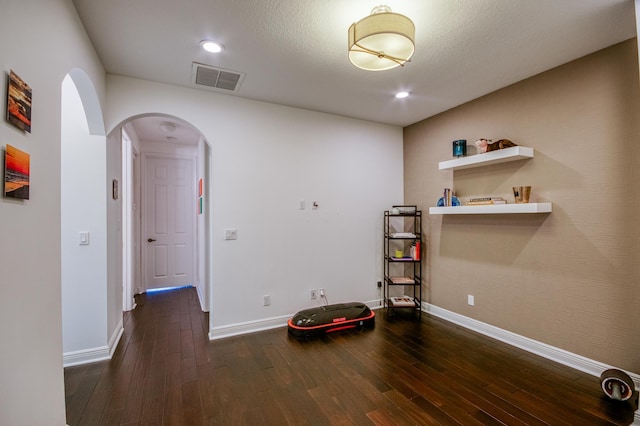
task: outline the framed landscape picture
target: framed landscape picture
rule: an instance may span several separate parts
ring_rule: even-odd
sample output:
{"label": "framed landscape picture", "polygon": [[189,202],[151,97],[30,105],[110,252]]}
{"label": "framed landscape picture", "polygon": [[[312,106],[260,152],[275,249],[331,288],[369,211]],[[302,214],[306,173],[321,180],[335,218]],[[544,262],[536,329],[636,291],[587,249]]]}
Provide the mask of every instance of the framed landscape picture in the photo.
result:
{"label": "framed landscape picture", "polygon": [[7,95],[7,121],[20,129],[30,133],[31,131],[31,112],[32,92],[30,87],[12,70],[10,72]]}
{"label": "framed landscape picture", "polygon": [[21,199],[29,199],[29,189],[30,185],[29,181],[30,173],[30,155],[8,144],[5,151],[5,168],[4,191],[5,197]]}

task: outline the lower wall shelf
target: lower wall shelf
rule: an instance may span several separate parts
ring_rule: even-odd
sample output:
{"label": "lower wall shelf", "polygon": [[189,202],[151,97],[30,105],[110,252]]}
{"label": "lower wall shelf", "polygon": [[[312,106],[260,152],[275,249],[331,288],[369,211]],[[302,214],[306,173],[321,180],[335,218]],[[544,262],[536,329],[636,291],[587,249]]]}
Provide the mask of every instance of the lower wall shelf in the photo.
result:
{"label": "lower wall shelf", "polygon": [[503,204],[489,205],[467,206],[437,207],[429,207],[429,214],[433,215],[442,214],[502,214],[535,213],[552,213],[552,203],[523,203],[521,204]]}

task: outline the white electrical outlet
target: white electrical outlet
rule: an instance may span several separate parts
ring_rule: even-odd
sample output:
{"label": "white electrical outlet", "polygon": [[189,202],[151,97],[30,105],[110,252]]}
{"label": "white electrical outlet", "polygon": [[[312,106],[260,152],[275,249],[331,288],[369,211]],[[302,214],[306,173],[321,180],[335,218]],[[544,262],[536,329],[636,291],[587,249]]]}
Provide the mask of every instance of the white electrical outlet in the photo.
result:
{"label": "white electrical outlet", "polygon": [[299,210],[305,210],[306,206],[306,203],[304,199],[300,199],[299,202]]}
{"label": "white electrical outlet", "polygon": [[317,290],[313,289],[311,289],[310,292],[310,299],[317,299]]}
{"label": "white electrical outlet", "polygon": [[228,228],[230,229],[225,229],[225,240],[236,240],[237,238],[237,229],[233,228]]}
{"label": "white electrical outlet", "polygon": [[474,296],[472,295],[468,295],[468,305],[473,306],[474,306]]}
{"label": "white electrical outlet", "polygon": [[270,296],[268,295],[264,295],[263,298],[263,305],[265,306],[269,306],[270,304]]}
{"label": "white electrical outlet", "polygon": [[320,297],[322,298],[325,297],[325,292],[324,288],[319,288],[321,289],[318,289]]}

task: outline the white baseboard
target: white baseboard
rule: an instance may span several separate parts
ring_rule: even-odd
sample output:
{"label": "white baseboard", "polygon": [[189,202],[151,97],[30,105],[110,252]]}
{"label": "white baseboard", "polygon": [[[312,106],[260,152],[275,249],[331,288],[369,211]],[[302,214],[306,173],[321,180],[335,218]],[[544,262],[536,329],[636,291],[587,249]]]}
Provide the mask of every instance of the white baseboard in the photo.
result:
{"label": "white baseboard", "polygon": [[[434,316],[459,325],[463,327],[543,357],[561,364],[578,370],[599,378],[601,374],[605,369],[614,368],[625,371],[617,367],[608,365],[570,352],[499,328],[427,303],[423,303],[423,310]],[[640,389],[640,375],[626,371],[633,381],[637,390]],[[640,411],[636,411],[634,419],[633,425],[640,425]]]}
{"label": "white baseboard", "polygon": [[68,367],[90,363],[108,360],[110,359],[108,345],[100,347],[76,351],[68,352],[63,354],[63,367]]}
{"label": "white baseboard", "polygon": [[234,324],[210,328],[209,335],[209,340],[215,340],[238,335],[251,333],[286,326],[288,319],[292,317],[288,315],[286,316],[274,317],[265,319]]}
{"label": "white baseboard", "polygon": [[208,312],[208,303],[205,303],[206,301],[199,285],[194,286],[196,289],[202,312]]}
{"label": "white baseboard", "polygon": [[123,318],[121,317],[119,322],[114,332],[109,340],[109,360],[112,357],[124,332],[123,322]]}
{"label": "white baseboard", "polygon": [[68,367],[86,364],[101,361],[110,360],[117,347],[117,346],[124,331],[122,318],[109,340],[108,345],[99,347],[76,351],[68,352],[63,354],[63,367]]}

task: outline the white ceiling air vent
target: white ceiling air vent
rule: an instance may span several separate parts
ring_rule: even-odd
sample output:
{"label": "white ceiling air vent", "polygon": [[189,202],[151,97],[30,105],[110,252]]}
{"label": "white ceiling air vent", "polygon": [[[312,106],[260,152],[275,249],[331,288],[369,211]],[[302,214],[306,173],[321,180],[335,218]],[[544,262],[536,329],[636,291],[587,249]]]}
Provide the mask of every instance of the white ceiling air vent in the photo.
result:
{"label": "white ceiling air vent", "polygon": [[241,73],[194,62],[192,65],[192,83],[200,87],[204,87],[218,91],[227,93],[232,92],[238,92],[245,75]]}

